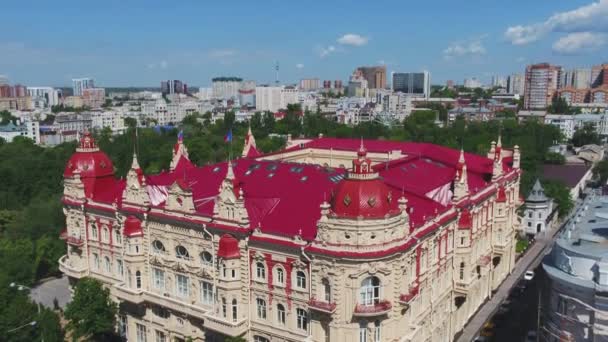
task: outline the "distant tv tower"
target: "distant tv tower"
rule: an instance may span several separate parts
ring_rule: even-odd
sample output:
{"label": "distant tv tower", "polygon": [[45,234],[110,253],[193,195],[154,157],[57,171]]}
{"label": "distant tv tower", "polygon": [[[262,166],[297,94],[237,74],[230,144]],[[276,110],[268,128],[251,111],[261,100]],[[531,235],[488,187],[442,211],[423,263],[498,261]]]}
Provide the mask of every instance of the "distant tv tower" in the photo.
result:
{"label": "distant tv tower", "polygon": [[278,87],[279,83],[279,62],[277,61],[276,60],[275,67],[276,74],[275,79],[275,83]]}

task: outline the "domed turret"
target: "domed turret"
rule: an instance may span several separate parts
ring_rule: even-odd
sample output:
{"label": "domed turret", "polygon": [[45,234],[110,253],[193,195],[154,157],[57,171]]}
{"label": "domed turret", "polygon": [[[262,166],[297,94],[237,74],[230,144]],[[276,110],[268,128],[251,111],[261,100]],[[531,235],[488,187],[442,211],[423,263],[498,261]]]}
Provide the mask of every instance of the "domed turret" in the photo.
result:
{"label": "domed turret", "polygon": [[124,229],[123,234],[128,237],[136,237],[141,236],[143,235],[142,224],[140,220],[137,217],[133,216],[128,216],[124,223]]}
{"label": "domed turret", "polygon": [[227,259],[235,259],[240,258],[240,251],[237,239],[231,235],[225,234],[219,239],[219,245],[217,253],[218,258]]}
{"label": "domed turret", "polygon": [[97,147],[94,139],[88,131],[86,131],[80,141],[75,153],[72,155],[67,164],[64,171],[64,177],[72,177],[77,169],[83,182],[88,178],[96,178],[114,175],[113,164],[109,157]]}
{"label": "domed turret", "polygon": [[332,210],[335,215],[345,217],[382,218],[391,212],[393,198],[390,190],[386,184],[378,177],[378,173],[372,169],[371,161],[367,156],[367,151],[361,142],[361,146],[357,153],[357,158],[352,161],[352,171],[348,173],[346,177],[336,188],[332,201]]}

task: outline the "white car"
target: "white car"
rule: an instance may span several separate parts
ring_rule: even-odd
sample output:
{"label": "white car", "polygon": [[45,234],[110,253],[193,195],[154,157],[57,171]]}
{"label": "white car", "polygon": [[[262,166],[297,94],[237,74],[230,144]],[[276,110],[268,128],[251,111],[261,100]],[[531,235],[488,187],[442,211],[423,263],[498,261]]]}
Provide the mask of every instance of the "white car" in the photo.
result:
{"label": "white car", "polygon": [[525,280],[529,281],[533,279],[535,274],[533,271],[529,270],[525,272],[524,277]]}

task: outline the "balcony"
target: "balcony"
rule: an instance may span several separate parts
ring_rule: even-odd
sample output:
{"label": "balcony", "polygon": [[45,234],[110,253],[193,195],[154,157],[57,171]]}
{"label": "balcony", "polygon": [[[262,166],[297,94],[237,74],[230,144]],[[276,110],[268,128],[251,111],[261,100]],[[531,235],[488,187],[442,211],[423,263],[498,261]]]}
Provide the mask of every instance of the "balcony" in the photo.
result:
{"label": "balcony", "polygon": [[329,302],[317,300],[314,297],[310,299],[308,303],[309,309],[325,313],[330,314],[334,313],[336,310],[336,303],[334,302]]}
{"label": "balcony", "polygon": [[409,308],[410,304],[411,301],[418,295],[419,291],[419,284],[415,283],[410,287],[408,292],[404,294],[401,294],[399,298],[399,303]]}
{"label": "balcony", "polygon": [[80,247],[84,245],[84,241],[81,238],[73,236],[69,236],[65,237],[65,242],[66,240],[67,244]]}
{"label": "balcony", "polygon": [[70,277],[75,278],[81,278],[87,275],[88,269],[80,265],[80,262],[75,262],[68,257],[68,255],[63,255],[59,260],[59,267],[60,271]]}
{"label": "balcony", "polygon": [[354,311],[354,315],[360,317],[369,317],[383,315],[388,313],[392,308],[392,304],[387,300],[381,300],[377,302],[369,305],[357,304]]}
{"label": "balcony", "polygon": [[212,315],[212,313],[204,314],[205,320],[205,328],[206,328],[231,336],[239,336],[245,333],[248,329],[248,319],[241,319],[240,321],[234,322],[222,319]]}
{"label": "balcony", "polygon": [[131,289],[127,287],[125,283],[114,284],[111,288],[111,294],[119,299],[127,301],[136,304],[140,304],[144,302],[144,299],[142,293],[144,292],[140,289]]}

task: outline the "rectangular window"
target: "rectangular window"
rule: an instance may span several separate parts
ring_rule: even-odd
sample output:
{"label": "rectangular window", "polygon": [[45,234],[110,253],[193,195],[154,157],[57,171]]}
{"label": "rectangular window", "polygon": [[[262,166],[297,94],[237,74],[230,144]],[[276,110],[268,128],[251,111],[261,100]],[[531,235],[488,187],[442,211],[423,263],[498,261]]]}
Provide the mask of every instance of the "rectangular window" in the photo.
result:
{"label": "rectangular window", "polygon": [[161,331],[157,330],[155,332],[155,342],[165,342],[167,341],[165,333]]}
{"label": "rectangular window", "polygon": [[308,330],[308,320],[307,313],[305,310],[301,309],[297,309],[296,312],[297,324],[297,328],[306,331]]}
{"label": "rectangular window", "polygon": [[374,332],[374,342],[381,342],[381,326],[379,321],[377,321],[376,323],[375,321]]}
{"label": "rectangular window", "polygon": [[153,285],[155,289],[164,290],[165,286],[165,272],[162,270],[157,268],[153,268]]}
{"label": "rectangular window", "polygon": [[140,324],[136,324],[136,330],[137,338],[137,342],[147,342],[146,328],[145,326]]}
{"label": "rectangular window", "polygon": [[120,336],[124,338],[126,338],[128,331],[128,325],[127,316],[125,315],[120,315],[118,325],[119,323],[118,331]]}
{"label": "rectangular window", "polygon": [[187,276],[181,275],[177,274],[179,275],[176,275],[176,287],[177,295],[181,297],[187,297],[189,294],[189,281]]}
{"label": "rectangular window", "polygon": [[97,226],[93,225],[91,227],[91,238],[95,240],[97,240],[98,236]]}
{"label": "rectangular window", "polygon": [[360,324],[359,333],[359,342],[367,342],[367,328],[366,324],[362,323]]}
{"label": "rectangular window", "polygon": [[266,302],[262,299],[261,298],[257,298],[256,300],[257,308],[257,314],[258,318],[262,319],[266,319]]}
{"label": "rectangular window", "polygon": [[121,280],[124,276],[124,270],[123,261],[119,259],[118,258],[116,262],[117,268],[117,274]]}
{"label": "rectangular window", "polygon": [[201,302],[206,305],[212,305],[213,303],[213,295],[214,297],[213,288],[213,284],[209,283],[210,282],[201,281],[200,285],[201,289]]}
{"label": "rectangular window", "polygon": [[97,253],[93,253],[93,265],[94,269],[98,270],[100,267],[100,262],[99,257]]}

